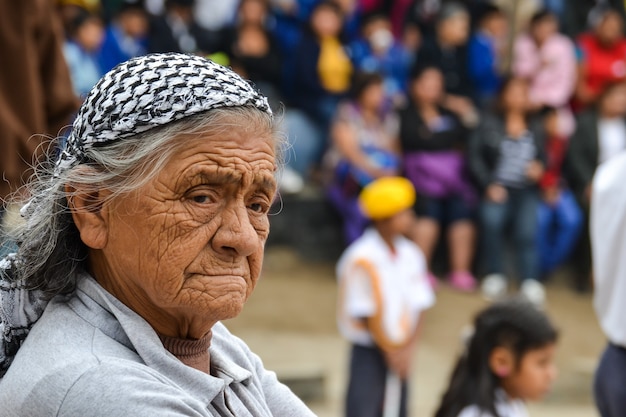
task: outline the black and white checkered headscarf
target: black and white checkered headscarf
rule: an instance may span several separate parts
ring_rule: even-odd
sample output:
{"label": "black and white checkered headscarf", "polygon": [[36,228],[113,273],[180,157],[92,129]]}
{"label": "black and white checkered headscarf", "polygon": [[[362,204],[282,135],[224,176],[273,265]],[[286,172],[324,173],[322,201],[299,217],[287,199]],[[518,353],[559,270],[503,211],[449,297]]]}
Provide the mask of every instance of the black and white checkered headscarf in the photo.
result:
{"label": "black and white checkered headscarf", "polygon": [[[127,138],[190,116],[216,108],[243,106],[254,107],[271,115],[271,110],[266,99],[247,82],[232,71],[209,60],[197,56],[170,53],[149,55],[133,59],[117,66],[103,77],[93,88],[80,108],[73,126],[73,130],[56,162],[55,176],[79,164],[88,162],[87,150],[92,147]],[[12,278],[17,259],[13,254],[0,261],[0,380],[4,375],[33,324],[39,319],[47,303],[47,299],[43,291],[29,288],[22,280]],[[24,217],[29,218],[29,207],[33,210],[32,202],[21,209]]]}
{"label": "black and white checkered headscarf", "polygon": [[238,106],[251,106],[272,114],[267,99],[233,71],[209,60],[197,56],[173,53],[147,55],[129,60],[110,71],[95,85],[86,98],[78,113],[65,147],[57,160],[56,169],[57,173],[86,161],[85,149],[132,136],[201,112],[218,108]]}

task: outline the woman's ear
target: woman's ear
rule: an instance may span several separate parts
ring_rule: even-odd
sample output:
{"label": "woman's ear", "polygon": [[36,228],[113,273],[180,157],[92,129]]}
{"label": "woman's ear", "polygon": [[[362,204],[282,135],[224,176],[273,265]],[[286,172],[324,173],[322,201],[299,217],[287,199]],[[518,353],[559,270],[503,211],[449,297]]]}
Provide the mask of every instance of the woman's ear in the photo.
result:
{"label": "woman's ear", "polygon": [[106,246],[108,239],[108,204],[105,204],[106,199],[111,193],[105,189],[87,189],[83,184],[65,184],[65,190],[69,207],[74,223],[79,231],[82,242],[91,249],[102,249]]}
{"label": "woman's ear", "polygon": [[489,359],[489,366],[491,370],[494,374],[500,378],[505,378],[509,376],[513,373],[515,365],[515,358],[513,353],[510,349],[503,347],[495,347],[491,353]]}

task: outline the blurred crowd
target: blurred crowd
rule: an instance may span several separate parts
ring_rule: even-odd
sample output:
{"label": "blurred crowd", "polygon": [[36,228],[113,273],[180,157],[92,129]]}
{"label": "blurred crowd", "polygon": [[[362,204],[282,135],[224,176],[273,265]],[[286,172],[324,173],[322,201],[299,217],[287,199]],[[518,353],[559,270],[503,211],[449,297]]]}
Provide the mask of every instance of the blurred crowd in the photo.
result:
{"label": "blurred crowd", "polygon": [[[449,282],[460,290],[473,290],[477,285],[473,272],[484,274],[482,292],[494,298],[506,291],[507,275],[517,276],[527,297],[539,301],[544,297],[542,282],[575,253],[576,271],[574,284],[579,291],[588,289],[591,263],[587,226],[591,180],[597,166],[626,148],[626,39],[624,35],[624,1],[582,0],[566,7],[566,0],[219,0],[57,0],[54,10],[63,25],[63,53],[76,97],[84,97],[102,75],[122,61],[151,52],[179,52],[199,54],[229,66],[254,83],[282,115],[289,144],[281,177],[281,193],[298,193],[310,185],[322,190],[341,216],[346,244],[360,236],[367,224],[356,199],[365,184],[384,176],[402,175],[410,179],[419,194],[415,208],[417,219],[412,238],[425,253],[433,286],[439,281],[433,272],[433,257],[441,236],[446,236]],[[505,247],[513,244],[517,267],[509,271]]]}

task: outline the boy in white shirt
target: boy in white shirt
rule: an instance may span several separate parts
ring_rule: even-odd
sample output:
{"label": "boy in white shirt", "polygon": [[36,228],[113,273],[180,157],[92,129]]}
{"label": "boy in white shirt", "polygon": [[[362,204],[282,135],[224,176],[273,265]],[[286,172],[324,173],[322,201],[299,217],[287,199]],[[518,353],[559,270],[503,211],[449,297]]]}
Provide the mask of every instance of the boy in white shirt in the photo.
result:
{"label": "boy in white shirt", "polygon": [[346,407],[346,417],[406,416],[407,402],[407,383],[412,357],[418,336],[421,320],[421,312],[434,304],[435,297],[426,277],[427,270],[423,254],[415,244],[404,236],[414,224],[412,208],[415,201],[415,191],[408,179],[397,177],[387,177],[376,180],[365,187],[358,200],[365,215],[372,220],[373,226],[347,248],[337,265],[337,274],[340,286],[338,320],[340,332],[353,344]]}

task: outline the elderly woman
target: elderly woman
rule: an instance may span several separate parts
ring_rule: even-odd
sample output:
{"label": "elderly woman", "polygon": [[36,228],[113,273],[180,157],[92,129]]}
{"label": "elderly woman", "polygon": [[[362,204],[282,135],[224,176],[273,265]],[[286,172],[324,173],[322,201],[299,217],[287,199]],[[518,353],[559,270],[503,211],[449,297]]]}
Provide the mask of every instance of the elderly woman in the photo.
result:
{"label": "elderly woman", "polygon": [[277,148],[276,126],[266,99],[231,71],[202,58],[177,54],[158,54],[127,61],[104,76],[91,91],[78,114],[73,131],[54,167],[39,175],[31,185],[31,200],[23,210],[26,221],[19,233],[19,252],[4,262],[0,311],[3,337],[0,352],[0,416],[124,416],[128,415],[173,416],[306,416],[313,415],[240,340],[230,334],[219,321],[237,316],[254,288],[260,273],[264,246],[269,230],[268,211],[276,190]]}

